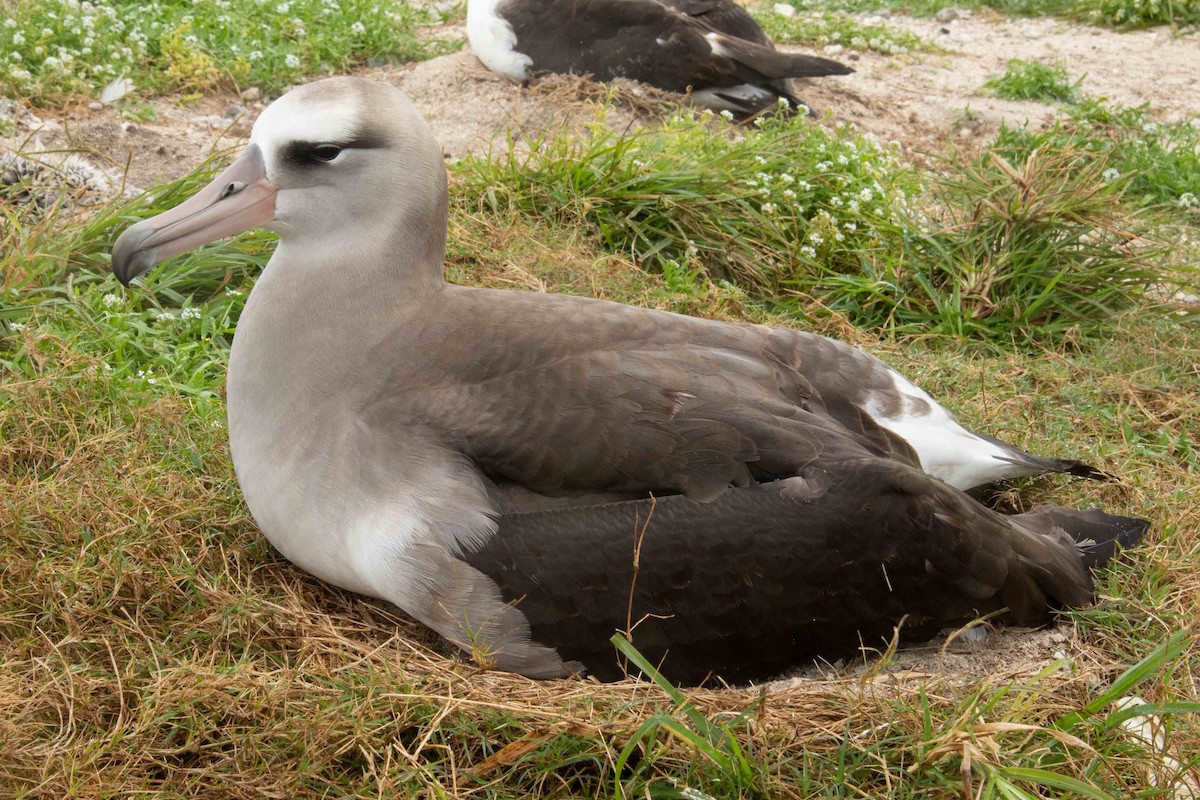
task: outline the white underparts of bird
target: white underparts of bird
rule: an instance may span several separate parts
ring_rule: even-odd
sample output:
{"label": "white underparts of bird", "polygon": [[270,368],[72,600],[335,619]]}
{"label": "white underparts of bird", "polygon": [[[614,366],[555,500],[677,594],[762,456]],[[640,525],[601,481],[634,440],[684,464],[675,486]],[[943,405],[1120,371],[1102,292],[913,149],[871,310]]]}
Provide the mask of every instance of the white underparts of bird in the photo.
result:
{"label": "white underparts of bird", "polygon": [[229,356],[227,396],[231,456],[244,497],[260,529],[284,556],[322,581],[391,602],[485,664],[539,678],[621,675],[609,637],[637,622],[632,642],[676,682],[764,679],[814,656],[833,657],[884,643],[902,618],[914,637],[1006,607],[1008,619],[1027,624],[1046,620],[1050,609],[1088,604],[1094,595],[1088,568],[1143,535],[1144,520],[1056,507],[1003,516],[964,494],[964,488],[1048,470],[1099,478],[1103,474],[1074,460],[1042,458],[967,430],[923,391],[862,349],[796,330],[706,320],[587,298],[457,286],[444,281],[448,180],[437,141],[410,100],[386,83],[334,77],[294,89],[264,110],[242,155],[192,199],[126,230],[113,247],[112,268],[123,284],[172,256],[256,225],[278,231],[279,245],[248,297]]}
{"label": "white underparts of bird", "polygon": [[831,59],[777,50],[750,14],[734,0],[469,0],[466,31],[474,53],[490,70],[521,83],[547,73],[589,75],[602,82],[621,77],[690,96],[695,103],[743,117],[779,106],[781,100],[794,109],[804,104],[793,95],[788,79],[846,75],[854,70]]}

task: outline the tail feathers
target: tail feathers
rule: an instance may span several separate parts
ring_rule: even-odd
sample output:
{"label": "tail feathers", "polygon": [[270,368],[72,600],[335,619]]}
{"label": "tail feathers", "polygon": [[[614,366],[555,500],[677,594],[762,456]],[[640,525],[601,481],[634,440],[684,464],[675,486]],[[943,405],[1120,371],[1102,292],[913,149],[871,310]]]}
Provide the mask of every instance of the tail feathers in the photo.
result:
{"label": "tail feathers", "polygon": [[1067,459],[1043,457],[1028,453],[993,437],[982,434],[976,435],[1006,450],[1011,456],[1011,463],[1030,467],[1029,475],[1039,472],[1057,472],[1091,480],[1106,481],[1115,480],[1115,476],[1109,473],[1075,459]]}
{"label": "tail feathers", "polygon": [[1115,555],[1117,547],[1128,548],[1139,542],[1149,527],[1149,522],[1143,519],[1111,515],[1097,509],[1081,510],[1052,506],[1043,506],[1013,517],[1028,528],[1048,536],[1060,530],[1073,539],[1086,567],[1092,568],[1105,564]]}
{"label": "tail feathers", "polygon": [[1116,480],[1114,475],[1077,460],[1040,457],[1021,452],[1020,463],[1026,463],[1045,471],[1062,473],[1091,480],[1106,481]]}

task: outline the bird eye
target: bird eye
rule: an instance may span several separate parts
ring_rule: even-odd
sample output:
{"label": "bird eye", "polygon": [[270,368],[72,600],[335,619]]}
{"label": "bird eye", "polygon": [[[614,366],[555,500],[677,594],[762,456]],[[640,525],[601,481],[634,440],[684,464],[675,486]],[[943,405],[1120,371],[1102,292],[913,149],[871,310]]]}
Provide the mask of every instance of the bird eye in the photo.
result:
{"label": "bird eye", "polygon": [[341,152],[341,148],[330,144],[322,144],[313,149],[312,154],[315,159],[322,162],[330,162],[337,158]]}

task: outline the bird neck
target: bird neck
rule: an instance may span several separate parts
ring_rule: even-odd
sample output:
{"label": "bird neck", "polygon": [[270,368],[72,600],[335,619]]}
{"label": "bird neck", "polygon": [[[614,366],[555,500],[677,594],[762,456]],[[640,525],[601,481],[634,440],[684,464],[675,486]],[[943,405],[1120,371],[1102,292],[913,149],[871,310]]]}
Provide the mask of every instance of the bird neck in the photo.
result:
{"label": "bird neck", "polygon": [[321,392],[331,389],[355,369],[379,342],[403,330],[406,315],[431,303],[444,289],[446,206],[444,201],[429,213],[399,213],[385,232],[377,225],[360,231],[340,230],[337,236],[323,236],[312,227],[299,236],[282,229],[280,244],[251,293],[238,324],[229,366],[228,385],[230,402],[276,403],[298,392]]}

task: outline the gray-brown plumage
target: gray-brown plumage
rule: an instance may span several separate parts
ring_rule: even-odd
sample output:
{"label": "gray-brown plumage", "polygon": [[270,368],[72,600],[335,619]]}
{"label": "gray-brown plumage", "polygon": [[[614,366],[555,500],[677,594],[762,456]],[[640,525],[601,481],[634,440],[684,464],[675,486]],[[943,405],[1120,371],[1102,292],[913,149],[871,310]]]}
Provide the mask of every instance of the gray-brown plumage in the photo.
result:
{"label": "gray-brown plumage", "polygon": [[[591,299],[452,286],[442,280],[448,198],[440,149],[408,99],[386,85],[343,77],[300,87],[270,106],[258,120],[247,153],[192,199],[125,232],[114,246],[113,269],[124,283],[165,258],[252,225],[278,230],[279,247],[249,297],[231,351],[227,392],[231,454],[247,502],[263,532],[288,559],[325,581],[392,602],[485,662],[541,679],[587,670],[606,678],[616,674],[608,636],[648,613],[633,637],[676,680],[698,681],[712,670],[731,680],[764,678],[806,657],[874,645],[907,613],[919,633],[1004,606],[1018,622],[1040,622],[1052,607],[1087,603],[1093,589],[1085,567],[1142,535],[1144,521],[1059,508],[1009,518],[987,509],[960,491],[989,481],[1049,470],[1087,472],[1077,461],[1042,459],[964,429],[930,397],[873,357],[847,345],[797,331],[703,320]],[[642,529],[640,566],[633,586],[634,533]]]}

